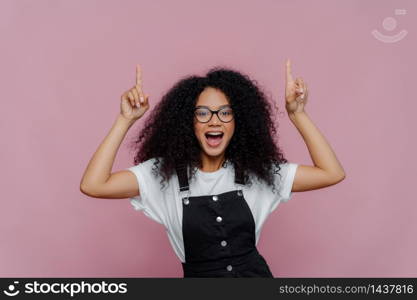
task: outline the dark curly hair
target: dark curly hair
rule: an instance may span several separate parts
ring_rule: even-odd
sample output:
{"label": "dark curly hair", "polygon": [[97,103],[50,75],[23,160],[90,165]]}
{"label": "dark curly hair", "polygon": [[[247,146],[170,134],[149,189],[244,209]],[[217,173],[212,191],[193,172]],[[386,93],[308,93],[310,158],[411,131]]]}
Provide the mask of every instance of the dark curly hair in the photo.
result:
{"label": "dark curly hair", "polygon": [[274,173],[279,174],[279,164],[288,162],[279,148],[274,142],[274,136],[276,132],[271,116],[271,105],[268,101],[266,96],[255,80],[251,80],[247,75],[229,68],[217,66],[210,69],[204,77],[193,75],[183,77],[163,96],[161,100],[151,112],[145,123],[145,127],[138,134],[132,144],[132,148],[137,152],[133,161],[135,165],[155,157],[153,169],[154,174],[160,174],[162,178],[161,185],[173,175],[177,164],[185,164],[193,170],[189,175],[189,179],[195,175],[196,168],[201,166],[201,149],[194,132],[194,108],[201,92],[207,87],[215,88],[223,92],[229,101],[234,113],[235,125],[235,131],[225,151],[225,159],[230,161],[239,173],[243,175],[244,183],[251,185],[250,173],[258,179],[263,180],[275,190],[274,179]]}

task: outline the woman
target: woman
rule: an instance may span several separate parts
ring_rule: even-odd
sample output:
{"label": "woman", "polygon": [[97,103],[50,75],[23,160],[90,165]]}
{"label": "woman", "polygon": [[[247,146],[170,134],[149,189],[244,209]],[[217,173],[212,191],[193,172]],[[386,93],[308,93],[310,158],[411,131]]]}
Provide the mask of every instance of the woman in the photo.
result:
{"label": "woman", "polygon": [[92,158],[84,174],[80,188],[84,194],[98,198],[131,198],[132,206],[165,227],[171,244],[182,264],[185,277],[273,277],[268,265],[256,247],[262,227],[267,217],[281,201],[288,201],[292,193],[322,188],[335,184],[344,179],[344,171],[328,143],[311,121],[304,110],[308,95],[307,84],[300,78],[292,79],[290,60],[287,60],[285,98],[288,116],[301,134],[308,147],[314,166],[300,165],[288,162],[273,140],[276,131],[271,116],[271,107],[261,89],[247,76],[233,70],[222,68],[213,68],[204,77],[190,76],[182,79],[167,92],[152,112],[134,144],[137,148],[134,166],[118,172],[111,173],[115,155],[127,131],[150,108],[149,97],[143,91],[140,65],[137,66],[136,85],[121,96],[121,112],[111,130]]}

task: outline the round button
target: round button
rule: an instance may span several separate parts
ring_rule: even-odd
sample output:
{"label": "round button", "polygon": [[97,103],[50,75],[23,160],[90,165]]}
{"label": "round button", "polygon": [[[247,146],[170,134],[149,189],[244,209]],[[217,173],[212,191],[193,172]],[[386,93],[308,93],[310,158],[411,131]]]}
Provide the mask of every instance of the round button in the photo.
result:
{"label": "round button", "polygon": [[218,196],[217,195],[213,195],[215,196],[212,196],[213,201],[217,201],[218,200]]}
{"label": "round button", "polygon": [[184,204],[187,205],[189,204],[189,202],[188,198],[184,198],[183,201]]}
{"label": "round button", "polygon": [[228,265],[227,268],[228,271],[231,271],[232,270],[232,266],[230,265]]}
{"label": "round button", "polygon": [[222,221],[222,217],[218,216],[216,219],[217,222],[221,222]]}
{"label": "round button", "polygon": [[240,190],[238,190],[237,194],[238,196],[242,196],[242,191]]}
{"label": "round button", "polygon": [[222,242],[221,240],[221,244],[223,247],[227,245],[227,243],[224,239]]}

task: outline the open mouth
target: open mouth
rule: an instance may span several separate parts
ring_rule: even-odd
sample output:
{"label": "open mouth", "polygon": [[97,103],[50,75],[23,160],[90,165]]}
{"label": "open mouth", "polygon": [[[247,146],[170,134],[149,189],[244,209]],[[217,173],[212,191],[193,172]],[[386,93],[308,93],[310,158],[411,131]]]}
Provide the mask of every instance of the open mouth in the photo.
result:
{"label": "open mouth", "polygon": [[205,132],[206,140],[207,144],[211,147],[215,147],[221,144],[224,134],[223,132],[207,132],[206,134]]}

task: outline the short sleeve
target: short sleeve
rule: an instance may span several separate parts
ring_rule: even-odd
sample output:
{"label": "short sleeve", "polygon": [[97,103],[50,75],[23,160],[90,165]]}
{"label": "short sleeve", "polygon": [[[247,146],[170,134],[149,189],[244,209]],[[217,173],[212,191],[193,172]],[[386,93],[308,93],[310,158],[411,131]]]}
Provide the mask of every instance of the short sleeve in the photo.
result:
{"label": "short sleeve", "polygon": [[164,197],[160,188],[160,182],[159,178],[152,173],[153,160],[151,159],[134,166],[130,167],[126,169],[132,172],[135,176],[137,180],[139,188],[139,195],[134,197],[130,198],[130,202],[134,209],[138,211],[142,211],[146,216],[159,223],[165,225],[165,216],[166,208],[163,201]]}
{"label": "short sleeve", "polygon": [[274,182],[277,190],[274,194],[275,195],[271,205],[270,212],[272,212],[277,207],[280,202],[287,202],[291,198],[292,192],[291,192],[296,171],[298,164],[294,163],[284,163],[280,165],[280,170],[276,167],[274,174],[275,178]]}

